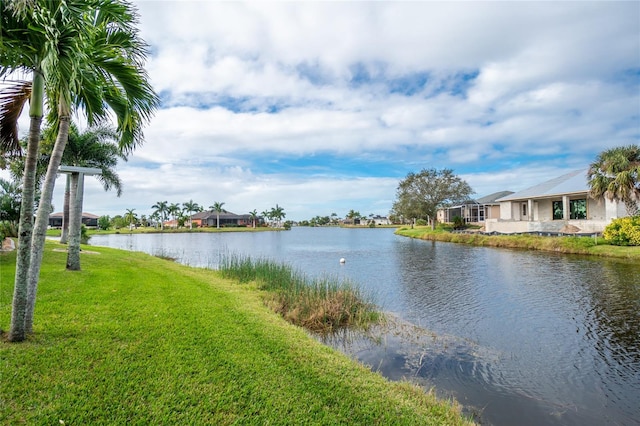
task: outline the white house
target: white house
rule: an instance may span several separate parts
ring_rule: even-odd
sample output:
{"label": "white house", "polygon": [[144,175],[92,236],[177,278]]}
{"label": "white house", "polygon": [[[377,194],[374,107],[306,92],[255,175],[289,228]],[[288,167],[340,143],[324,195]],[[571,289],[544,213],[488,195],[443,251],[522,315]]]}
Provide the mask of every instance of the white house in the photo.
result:
{"label": "white house", "polygon": [[586,170],[577,170],[496,200],[500,205],[500,218],[488,219],[484,222],[486,232],[512,233],[547,232],[599,233],[615,218],[622,217],[627,215],[624,203],[620,202],[612,202],[602,197],[597,200],[592,198],[588,195],[589,189]]}
{"label": "white house", "polygon": [[500,207],[500,203],[495,200],[508,195],[513,194],[513,191],[501,191],[476,199],[471,199],[459,205],[438,209],[437,214],[437,220],[440,222],[449,223],[454,222],[454,218],[458,216],[463,219],[465,223],[483,223],[486,219],[495,218],[499,218]]}

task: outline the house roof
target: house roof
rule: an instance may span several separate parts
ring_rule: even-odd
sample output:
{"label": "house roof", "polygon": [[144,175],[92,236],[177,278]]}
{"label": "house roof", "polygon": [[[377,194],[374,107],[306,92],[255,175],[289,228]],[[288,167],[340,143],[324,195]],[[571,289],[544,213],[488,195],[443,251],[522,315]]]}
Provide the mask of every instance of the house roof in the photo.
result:
{"label": "house roof", "polygon": [[475,200],[478,204],[491,204],[496,203],[496,200],[500,198],[505,197],[509,195],[515,193],[512,191],[500,191],[495,193],[484,196]]}
{"label": "house roof", "polygon": [[499,204],[496,201],[498,198],[506,196],[513,193],[513,191],[501,191],[494,193],[490,194],[477,199],[470,199],[460,204],[452,206],[446,208],[459,208],[463,206],[474,205],[482,205]]}
{"label": "house roof", "polygon": [[[99,215],[98,217],[97,215],[85,212],[82,212],[82,218],[99,219]],[[58,212],[50,214],[49,218],[62,218],[63,216],[63,212]]]}
{"label": "house roof", "polygon": [[[211,218],[217,219],[218,213],[214,211],[202,211],[204,212],[199,212],[190,217],[193,219],[199,219],[206,220]],[[241,215],[226,211],[219,213],[219,219],[245,219],[251,216],[249,214]]]}
{"label": "house roof", "polygon": [[574,171],[512,194],[498,199],[497,201],[507,201],[556,196],[577,193],[585,193],[589,191],[587,176],[587,171],[584,169]]}

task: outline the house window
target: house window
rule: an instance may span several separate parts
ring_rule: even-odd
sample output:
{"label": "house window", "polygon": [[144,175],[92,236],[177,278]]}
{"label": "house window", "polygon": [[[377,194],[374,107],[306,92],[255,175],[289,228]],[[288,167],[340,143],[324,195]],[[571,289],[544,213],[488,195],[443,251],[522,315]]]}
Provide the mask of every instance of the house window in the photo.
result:
{"label": "house window", "polygon": [[552,204],[553,216],[553,220],[561,220],[564,218],[563,209],[563,202],[561,201],[553,201]]}
{"label": "house window", "polygon": [[570,214],[570,219],[578,220],[587,218],[587,206],[586,199],[579,199],[575,200],[569,200]]}
{"label": "house window", "polygon": [[525,217],[527,216],[527,204],[522,204],[522,216]]}

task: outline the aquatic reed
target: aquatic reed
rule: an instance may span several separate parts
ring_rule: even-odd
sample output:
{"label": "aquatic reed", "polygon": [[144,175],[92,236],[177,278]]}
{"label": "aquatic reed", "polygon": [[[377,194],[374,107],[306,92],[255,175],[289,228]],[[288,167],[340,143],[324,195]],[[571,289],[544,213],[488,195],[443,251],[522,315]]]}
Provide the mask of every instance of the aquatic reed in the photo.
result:
{"label": "aquatic reed", "polygon": [[353,282],[332,277],[311,278],[288,265],[267,259],[253,259],[248,256],[234,255],[223,255],[219,268],[223,276],[243,283],[255,281],[264,290],[268,292],[266,304],[290,322],[317,333],[325,334],[344,328],[363,328],[382,319],[381,314],[371,299]]}

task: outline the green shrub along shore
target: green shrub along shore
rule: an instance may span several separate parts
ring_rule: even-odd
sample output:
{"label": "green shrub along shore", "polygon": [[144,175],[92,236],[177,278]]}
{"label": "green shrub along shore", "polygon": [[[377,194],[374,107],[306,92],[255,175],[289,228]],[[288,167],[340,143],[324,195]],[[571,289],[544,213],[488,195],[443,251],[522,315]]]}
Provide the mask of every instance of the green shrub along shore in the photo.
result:
{"label": "green shrub along shore", "polygon": [[434,230],[427,226],[415,226],[414,228],[404,227],[397,229],[396,234],[408,237],[427,240],[458,243],[480,246],[510,248],[536,250],[570,254],[592,255],[640,260],[640,247],[626,246],[617,246],[609,244],[602,238],[568,236],[558,237],[552,237],[532,235],[486,235],[478,233],[453,233],[440,227]]}
{"label": "green shrub along shore", "polygon": [[[66,255],[57,243],[47,241],[38,293],[33,334],[23,343],[0,342],[0,424],[259,424],[464,425],[469,423],[454,403],[440,400],[413,384],[392,382],[312,338],[306,330],[288,323],[264,304],[268,294],[256,281],[241,284],[235,279],[223,278],[221,272],[185,266],[141,253],[98,247],[83,247],[81,271],[65,271]],[[6,331],[9,327],[16,252],[0,253],[0,328]]]}

